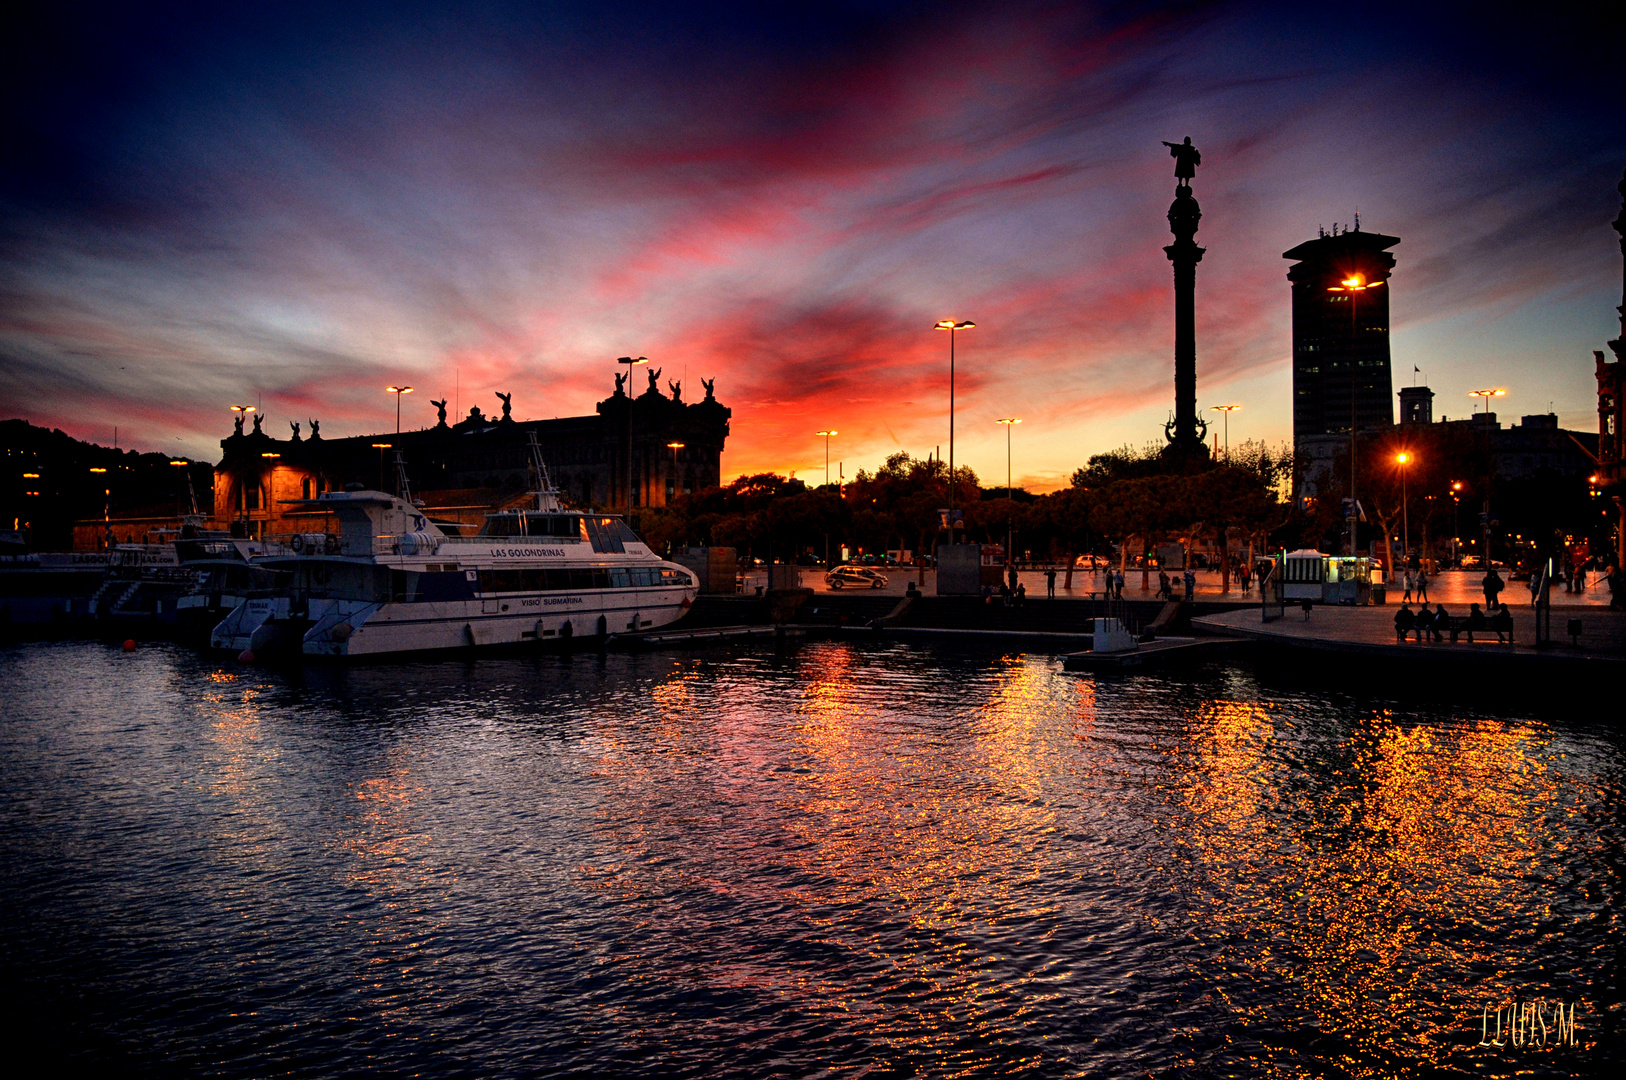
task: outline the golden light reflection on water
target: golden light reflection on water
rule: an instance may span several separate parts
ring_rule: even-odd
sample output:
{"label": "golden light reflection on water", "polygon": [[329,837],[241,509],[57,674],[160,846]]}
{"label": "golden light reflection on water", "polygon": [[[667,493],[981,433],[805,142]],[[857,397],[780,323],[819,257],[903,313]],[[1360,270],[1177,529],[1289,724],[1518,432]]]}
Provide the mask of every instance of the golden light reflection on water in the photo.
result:
{"label": "golden light reflection on water", "polygon": [[[803,648],[774,668],[719,682],[699,662],[679,661],[650,681],[642,720],[598,719],[595,775],[607,783],[595,812],[608,847],[580,879],[628,910],[627,933],[607,951],[634,983],[778,994],[811,1023],[859,1024],[901,1061],[931,1061],[933,1076],[975,1072],[996,1058],[1009,1068],[1023,1031],[1077,996],[1133,984],[1151,942],[1199,941],[1190,976],[1239,1039],[1256,1035],[1259,1073],[1287,1075],[1305,1066],[1305,1050],[1272,1042],[1274,1032],[1313,1032],[1316,1060],[1352,1075],[1387,1075],[1402,1061],[1442,1061],[1469,1037],[1481,998],[1533,992],[1520,946],[1475,929],[1505,926],[1533,903],[1519,885],[1546,855],[1528,826],[1532,806],[1568,807],[1571,794],[1548,762],[1550,733],[1539,725],[1503,722],[1408,725],[1385,713],[1320,715],[1309,731],[1278,705],[1061,676],[1047,660],[1012,656],[944,674],[923,661],[831,644]],[[714,936],[719,911],[775,913],[763,923],[798,943],[739,936],[702,959],[655,943]],[[1070,920],[1101,927],[1121,965],[1101,986],[1080,987],[1085,967]],[[802,961],[802,952],[841,959],[840,964]]]}
{"label": "golden light reflection on water", "polygon": [[[1487,721],[1447,728],[1403,728],[1391,716],[1369,715],[1348,732],[1320,791],[1298,789],[1271,742],[1296,736],[1257,704],[1212,700],[1191,719],[1187,746],[1193,766],[1183,800],[1190,817],[1184,840],[1199,861],[1194,914],[1226,965],[1242,965],[1261,979],[1286,981],[1295,995],[1290,1009],[1245,1008],[1258,1023],[1299,1023],[1345,1041],[1341,1066],[1352,1075],[1387,1075],[1394,1054],[1442,1062],[1458,1046],[1476,1039],[1479,1005],[1508,993],[1541,991],[1508,980],[1532,967],[1530,955],[1489,932],[1533,903],[1517,883],[1542,878],[1542,831],[1530,822],[1532,808],[1559,806],[1567,795],[1540,757],[1548,734],[1535,726]],[[1485,996],[1470,1000],[1446,990],[1477,979]]]}

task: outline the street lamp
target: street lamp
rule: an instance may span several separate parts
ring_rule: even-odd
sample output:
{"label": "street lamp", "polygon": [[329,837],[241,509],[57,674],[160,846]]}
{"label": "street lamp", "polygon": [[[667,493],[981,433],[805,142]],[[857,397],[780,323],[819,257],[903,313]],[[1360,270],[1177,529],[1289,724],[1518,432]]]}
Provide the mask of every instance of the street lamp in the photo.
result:
{"label": "street lamp", "polygon": [[1491,536],[1490,513],[1490,498],[1491,476],[1494,464],[1491,442],[1491,430],[1489,418],[1489,403],[1492,398],[1506,396],[1507,390],[1500,388],[1486,388],[1469,391],[1468,396],[1481,399],[1485,406],[1482,413],[1485,432],[1486,460],[1486,480],[1481,519],[1482,531],[1483,560],[1488,574],[1490,567],[1490,542]]}
{"label": "street lamp", "polygon": [[400,431],[400,420],[401,398],[404,394],[412,392],[415,389],[411,386],[392,386],[386,387],[386,391],[395,395],[397,404],[396,409],[396,434],[399,435]]}
{"label": "street lamp", "polygon": [[938,321],[933,328],[949,331],[951,336],[950,395],[950,447],[948,480],[949,484],[949,521],[950,543],[954,544],[956,540],[954,529],[954,506],[955,484],[954,461],[954,380],[955,358],[955,332],[960,329],[968,329],[974,327],[975,323],[971,321],[956,321],[951,319]]}
{"label": "street lamp", "polygon": [[631,518],[633,489],[632,450],[632,418],[631,405],[635,396],[632,385],[632,375],[634,367],[649,364],[649,359],[643,356],[633,357],[628,356],[616,359],[618,364],[627,366],[626,379],[626,393],[628,400],[626,423],[626,482],[627,516]]}
{"label": "street lamp", "polygon": [[1015,417],[996,419],[996,423],[1006,426],[1007,430],[1007,487],[1008,519],[1007,554],[1007,567],[1013,562],[1014,525],[1013,488],[1011,466],[1011,432],[1014,425],[1020,423],[1022,419]]}
{"label": "street lamp", "polygon": [[384,481],[385,459],[384,451],[391,448],[393,444],[389,443],[373,443],[372,447],[380,450],[380,466],[378,491],[384,491]]}
{"label": "street lamp", "polygon": [[1403,451],[1397,454],[1396,460],[1401,469],[1402,487],[1403,535],[1403,560],[1409,555],[1409,504],[1407,498],[1407,474],[1411,456],[1408,452]]}
{"label": "street lamp", "polygon": [[240,426],[244,419],[246,421],[248,415],[257,411],[257,407],[253,405],[234,404],[230,406],[230,410],[240,415],[236,423]]}
{"label": "street lamp", "polygon": [[1384,285],[1383,281],[1369,282],[1362,272],[1353,272],[1336,286],[1329,287],[1328,292],[1346,292],[1350,293],[1351,313],[1351,337],[1348,364],[1350,384],[1351,415],[1350,438],[1350,489],[1348,513],[1349,527],[1349,556],[1356,556],[1358,517],[1356,507],[1356,446],[1357,424],[1357,347],[1358,339],[1357,302],[1360,293]]}
{"label": "street lamp", "polygon": [[170,465],[177,467],[177,518],[181,517],[184,511],[181,496],[181,480],[183,473],[180,471],[189,463],[182,459],[173,459],[169,461]]}
{"label": "street lamp", "polygon": [[816,435],[823,436],[826,444],[825,449],[824,480],[824,486],[828,485],[829,442],[829,438],[839,432],[832,429],[816,432]]}
{"label": "street lamp", "polygon": [[1211,411],[1218,411],[1222,413],[1224,418],[1223,425],[1224,429],[1225,459],[1228,463],[1229,457],[1228,428],[1229,415],[1233,412],[1239,410],[1242,406],[1235,404],[1219,405],[1210,407]]}
{"label": "street lamp", "polygon": [[666,444],[672,451],[673,470],[672,471],[672,486],[674,496],[679,493],[680,487],[678,480],[678,451],[685,447],[685,443],[678,441],[674,441]]}

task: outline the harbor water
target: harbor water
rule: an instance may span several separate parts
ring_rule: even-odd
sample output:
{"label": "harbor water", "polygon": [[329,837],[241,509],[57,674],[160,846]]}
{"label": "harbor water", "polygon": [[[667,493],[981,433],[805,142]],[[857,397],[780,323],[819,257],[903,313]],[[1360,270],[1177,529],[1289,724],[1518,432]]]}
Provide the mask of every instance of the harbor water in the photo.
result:
{"label": "harbor water", "polygon": [[1595,1076],[1619,1070],[1626,757],[1615,717],[1578,712],[1526,715],[1261,682],[1241,668],[1117,679],[1065,673],[1054,655],[888,644],[807,643],[680,654],[587,654],[278,671],[230,664],[176,647],[62,642],[0,649],[0,981],[12,1053],[125,1075],[256,1076],[1037,1077],[1066,1076]]}

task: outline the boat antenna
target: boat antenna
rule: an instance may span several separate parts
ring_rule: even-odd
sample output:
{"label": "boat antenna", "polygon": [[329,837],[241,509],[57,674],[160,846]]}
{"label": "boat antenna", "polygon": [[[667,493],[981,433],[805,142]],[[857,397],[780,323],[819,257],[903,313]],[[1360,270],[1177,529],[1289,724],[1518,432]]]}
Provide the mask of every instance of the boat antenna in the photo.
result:
{"label": "boat antenna", "polygon": [[541,512],[557,512],[560,508],[558,493],[553,487],[547,471],[535,429],[527,431],[529,448],[532,458],[532,463],[538,477],[538,487],[534,493],[537,498],[537,510]]}
{"label": "boat antenna", "polygon": [[397,450],[394,463],[397,471],[398,486],[401,499],[409,505],[416,505],[412,496],[404,455],[401,450]]}

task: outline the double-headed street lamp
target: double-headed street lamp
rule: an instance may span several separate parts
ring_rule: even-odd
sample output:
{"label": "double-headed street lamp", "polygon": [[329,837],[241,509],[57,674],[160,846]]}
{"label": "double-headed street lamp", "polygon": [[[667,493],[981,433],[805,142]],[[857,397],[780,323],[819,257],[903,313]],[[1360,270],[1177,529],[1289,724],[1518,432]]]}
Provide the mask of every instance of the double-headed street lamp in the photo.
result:
{"label": "double-headed street lamp", "polygon": [[401,397],[405,394],[413,392],[414,387],[410,386],[391,386],[386,387],[386,391],[395,395],[396,399],[396,433],[398,436],[400,432],[401,402]]}
{"label": "double-headed street lamp", "polygon": [[642,356],[635,357],[625,356],[617,359],[617,364],[626,366],[626,381],[625,390],[628,401],[626,424],[626,486],[627,514],[630,520],[633,504],[632,433],[632,417],[631,406],[635,395],[632,384],[633,369],[637,366],[649,364],[649,358]]}
{"label": "double-headed street lamp", "polygon": [[1229,457],[1228,426],[1229,415],[1233,412],[1239,410],[1242,406],[1238,404],[1230,404],[1226,405],[1218,405],[1210,407],[1210,411],[1218,411],[1222,413],[1224,418],[1223,424],[1224,432],[1225,459],[1228,463]]}
{"label": "double-headed street lamp", "polygon": [[955,332],[960,329],[968,329],[974,327],[975,323],[969,320],[959,321],[950,319],[937,321],[934,328],[949,331],[951,336],[950,393],[950,407],[949,416],[950,428],[949,483],[949,522],[950,544],[956,543],[954,515],[955,478],[954,469],[954,382],[955,356]]}
{"label": "double-headed street lamp", "polygon": [[1492,398],[1506,396],[1507,390],[1500,388],[1486,388],[1469,391],[1468,396],[1480,399],[1485,405],[1482,415],[1485,432],[1486,464],[1486,480],[1481,519],[1482,531],[1483,560],[1488,573],[1491,559],[1490,552],[1491,527],[1490,522],[1490,497],[1491,477],[1494,464],[1489,416],[1489,403]]}
{"label": "double-headed street lamp", "polygon": [[834,435],[838,434],[838,431],[832,429],[816,432],[816,434],[825,438],[824,486],[828,485],[829,443],[829,438]]}
{"label": "double-headed street lamp", "polygon": [[1011,464],[1011,432],[1013,427],[1022,421],[1017,417],[999,418],[996,422],[1007,427],[1007,495],[1008,509],[1007,565],[1011,564],[1013,560],[1014,529],[1013,520],[1014,516],[1012,475]]}

